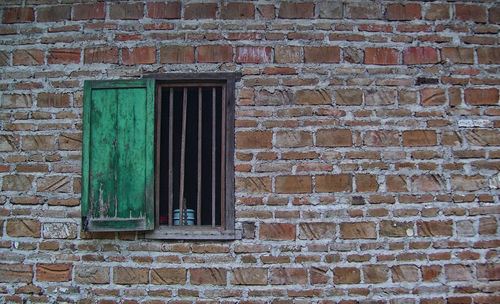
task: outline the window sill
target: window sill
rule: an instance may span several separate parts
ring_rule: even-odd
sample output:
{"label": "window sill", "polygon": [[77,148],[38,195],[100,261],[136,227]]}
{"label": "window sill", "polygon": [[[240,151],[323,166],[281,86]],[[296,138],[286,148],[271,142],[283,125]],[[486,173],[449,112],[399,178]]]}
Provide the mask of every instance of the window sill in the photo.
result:
{"label": "window sill", "polygon": [[177,227],[161,226],[160,228],[154,230],[154,231],[145,233],[144,236],[145,239],[154,239],[177,240],[234,240],[241,239],[242,235],[241,230],[221,230],[220,228],[202,227],[190,227],[186,226],[182,227]]}

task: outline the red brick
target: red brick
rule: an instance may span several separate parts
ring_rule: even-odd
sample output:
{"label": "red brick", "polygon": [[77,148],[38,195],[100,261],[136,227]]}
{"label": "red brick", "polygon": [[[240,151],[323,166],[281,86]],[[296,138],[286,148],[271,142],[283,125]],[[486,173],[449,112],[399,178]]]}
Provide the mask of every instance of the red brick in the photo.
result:
{"label": "red brick", "polygon": [[319,89],[317,90],[298,90],[296,94],[296,100],[297,104],[310,104],[314,105],[327,104],[332,104],[331,92],[327,89]]}
{"label": "red brick", "polygon": [[480,175],[469,176],[459,175],[452,175],[451,180],[451,185],[453,190],[460,191],[475,191],[480,190],[484,188],[486,184],[486,181],[484,177]]}
{"label": "red brick", "polygon": [[496,218],[494,217],[483,217],[485,218],[480,218],[479,223],[479,234],[482,235],[494,235],[497,233],[498,227],[498,222]]}
{"label": "red brick", "polygon": [[214,285],[227,285],[227,270],[222,268],[194,268],[190,270],[190,280],[191,284],[196,285],[203,285],[207,284]]}
{"label": "red brick", "polygon": [[451,282],[452,281],[469,281],[473,280],[472,273],[470,266],[455,264],[447,264],[449,265],[445,265],[445,273],[447,281]]}
{"label": "red brick", "polygon": [[305,19],[314,17],[314,4],[309,2],[310,3],[303,3],[285,2],[281,2],[280,4],[278,17],[284,19]]}
{"label": "red brick", "polygon": [[13,64],[16,65],[40,65],[44,64],[45,51],[34,49],[24,49],[22,50],[15,50],[13,54]]}
{"label": "red brick", "polygon": [[445,221],[426,221],[418,220],[417,225],[418,235],[423,237],[442,236],[453,236],[453,223],[451,220]]}
{"label": "red brick", "polygon": [[177,19],[181,18],[181,2],[166,2],[168,3],[160,2],[147,2],[147,12],[149,18],[158,19]]}
{"label": "red brick", "polygon": [[489,10],[489,22],[492,23],[496,24],[500,24],[500,7],[491,7]]}
{"label": "red brick", "polygon": [[122,61],[124,65],[148,64],[152,64],[156,63],[156,47],[138,47],[131,49],[122,49]]}
{"label": "red brick", "polygon": [[455,6],[456,18],[463,21],[472,21],[476,22],[485,23],[487,20],[487,13],[486,8],[485,6],[477,5],[464,5],[456,4]]}
{"label": "red brick", "polygon": [[180,284],[184,285],[187,280],[187,270],[183,268],[156,268],[151,270],[151,283],[157,285],[169,285],[176,284],[174,285]]}
{"label": "red brick", "polygon": [[403,63],[408,65],[423,64],[429,64],[438,63],[438,57],[437,50],[431,47],[413,47],[406,49],[403,53]]}
{"label": "red brick", "polygon": [[422,278],[424,282],[432,282],[438,279],[442,272],[442,267],[439,265],[432,265],[430,266],[422,266],[421,270],[422,272]]}
{"label": "red brick", "polygon": [[268,131],[241,131],[236,133],[236,149],[251,149],[268,148],[272,148],[272,132]]}
{"label": "red brick", "polygon": [[365,55],[364,60],[365,64],[386,65],[394,65],[399,63],[399,54],[398,50],[389,48],[365,48]]}
{"label": "red brick", "polygon": [[268,285],[268,270],[265,268],[260,268],[252,267],[250,268],[238,268],[234,269],[232,275],[231,284],[238,285]]}
{"label": "red brick", "polygon": [[272,188],[271,178],[267,177],[252,177],[244,178],[240,177],[236,179],[236,192],[254,193],[258,194],[269,193],[271,192]]}
{"label": "red brick", "polygon": [[73,265],[66,263],[57,263],[53,264],[49,263],[40,263],[36,265],[36,278],[38,281],[55,282],[64,282],[71,281],[72,277],[72,271]]}
{"label": "red brick", "polygon": [[345,18],[352,19],[380,19],[384,18],[383,9],[382,5],[375,3],[370,3],[370,5],[366,5],[366,3],[362,2],[351,2],[345,2]]}
{"label": "red brick", "polygon": [[270,285],[306,285],[308,280],[307,275],[307,270],[305,267],[301,268],[287,268],[281,267],[283,268],[277,268],[271,269],[270,278]]}
{"label": "red brick", "polygon": [[31,283],[34,275],[33,269],[33,265],[23,264],[0,264],[0,282],[5,283]]}
{"label": "red brick", "polygon": [[213,63],[232,62],[233,54],[233,50],[231,45],[206,45],[198,47],[198,62],[203,63]]}
{"label": "red brick", "polygon": [[123,2],[121,3],[115,3],[111,4],[109,13],[110,19],[118,19],[131,20],[135,20],[143,18],[144,14],[144,3],[127,3]]}
{"label": "red brick", "polygon": [[118,49],[109,47],[98,47],[94,48],[86,48],[84,51],[84,64],[101,63],[112,63],[117,64],[119,58]]}
{"label": "red brick", "polygon": [[431,174],[423,174],[425,175],[414,176],[412,179],[412,191],[419,192],[423,192],[442,191],[444,187],[443,186],[444,182],[445,183],[441,177],[437,175]]}
{"label": "red brick", "polygon": [[149,281],[149,270],[146,268],[142,268],[126,267],[118,266],[113,268],[113,282],[116,284],[126,285],[141,284],[147,284]]}
{"label": "red brick", "polygon": [[403,21],[407,21],[417,19],[421,19],[421,8],[420,4],[405,4],[407,5],[399,4],[389,4],[387,8],[387,19],[391,21],[396,20]]}
{"label": "red brick", "polygon": [[333,175],[320,175],[316,176],[316,192],[321,192],[330,193],[339,192],[352,191],[352,176],[349,174],[337,174]]}
{"label": "red brick", "polygon": [[336,223],[320,222],[315,222],[313,223],[299,223],[299,239],[304,240],[311,240],[332,239],[336,239]]}
{"label": "red brick", "polygon": [[49,52],[48,64],[64,64],[79,63],[80,59],[81,49],[69,48],[59,48],[57,49],[51,49]]}
{"label": "red brick", "polygon": [[323,46],[321,47],[304,47],[305,63],[338,63],[340,60],[340,48],[336,46]]}
{"label": "red brick", "polygon": [[194,52],[194,47],[190,46],[165,46],[160,49],[160,63],[195,63]]}
{"label": "red brick", "polygon": [[401,282],[417,282],[419,279],[419,270],[417,266],[413,265],[397,265],[399,266],[395,266],[391,267],[392,275],[392,280],[394,283]]}
{"label": "red brick", "polygon": [[33,22],[34,20],[34,9],[31,7],[5,7],[3,10],[3,17],[2,21],[4,24],[21,23],[26,23]]}
{"label": "red brick", "polygon": [[255,10],[253,4],[249,3],[238,3],[230,2],[221,6],[221,19],[254,19]]}
{"label": "red brick", "polygon": [[296,227],[294,224],[284,223],[261,223],[259,231],[259,238],[262,240],[283,241],[286,240],[295,240],[296,236]]}
{"label": "red brick", "polygon": [[478,61],[481,64],[496,64],[500,63],[500,47],[482,47],[477,49]]}
{"label": "red brick", "polygon": [[236,47],[236,62],[241,63],[267,63],[271,62],[271,47],[244,46],[242,47]]}
{"label": "red brick", "polygon": [[374,222],[345,222],[340,224],[341,239],[377,239],[376,225]]}
{"label": "red brick", "polygon": [[292,148],[299,147],[312,146],[313,140],[311,132],[303,131],[278,131],[276,135],[276,146],[279,147]]}
{"label": "red brick", "polygon": [[312,180],[311,176],[295,175],[297,176],[276,176],[275,180],[276,193],[312,193]]}
{"label": "red brick", "polygon": [[443,60],[447,60],[447,59],[453,63],[473,64],[474,62],[474,50],[471,48],[447,47],[445,47],[441,49],[441,55]]}
{"label": "red brick", "polygon": [[358,268],[350,267],[335,267],[333,271],[333,280],[335,284],[356,284],[360,283],[361,280],[360,275],[360,271]]}
{"label": "red brick", "polygon": [[103,3],[94,3],[92,4],[79,4],[74,6],[73,9],[73,20],[83,20],[100,19],[104,19],[105,17],[105,4]]}
{"label": "red brick", "polygon": [[446,102],[446,93],[445,89],[435,88],[424,88],[421,92],[421,105],[424,106],[433,106],[444,105]]}
{"label": "red brick", "polygon": [[193,4],[189,4],[185,5],[184,10],[184,19],[215,19],[217,10],[217,3],[191,3]]}
{"label": "red brick", "polygon": [[477,106],[482,105],[498,105],[499,101],[499,90],[495,88],[489,89],[465,89],[465,102],[468,104]]}
{"label": "red brick", "polygon": [[393,146],[399,146],[399,135],[398,131],[382,130],[378,131],[366,131],[364,138],[364,144],[368,146],[376,147]]}
{"label": "red brick", "polygon": [[435,131],[429,130],[413,130],[409,131],[403,131],[403,146],[409,147],[422,146],[432,146],[437,145],[437,135]]}
{"label": "red brick", "polygon": [[40,22],[55,22],[67,20],[70,20],[71,7],[69,6],[63,5],[59,5],[57,6],[53,6],[37,8],[37,21]]}
{"label": "red brick", "polygon": [[392,237],[407,237],[408,235],[408,230],[412,230],[410,231],[413,232],[413,223],[411,222],[402,222],[394,221],[384,220],[380,222],[380,234],[381,236]]}
{"label": "red brick", "polygon": [[37,99],[37,106],[40,107],[47,107],[51,108],[53,107],[60,108],[69,107],[70,105],[70,96],[69,94],[59,93],[61,94],[53,93],[39,93]]}

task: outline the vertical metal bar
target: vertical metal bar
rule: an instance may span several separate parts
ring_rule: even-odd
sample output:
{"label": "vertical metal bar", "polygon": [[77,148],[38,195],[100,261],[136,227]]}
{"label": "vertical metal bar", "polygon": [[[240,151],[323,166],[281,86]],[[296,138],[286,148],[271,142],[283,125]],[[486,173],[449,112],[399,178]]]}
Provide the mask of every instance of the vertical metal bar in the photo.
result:
{"label": "vertical metal bar", "polygon": [[220,194],[221,202],[221,212],[220,210],[221,218],[221,227],[225,228],[225,217],[226,213],[225,208],[225,185],[226,187],[225,178],[225,161],[226,129],[226,87],[225,85],[221,87],[222,92],[221,103],[221,148],[220,152],[221,156],[220,166],[221,174],[221,190]]}
{"label": "vertical metal bar", "polygon": [[174,105],[173,107],[174,99],[173,97],[174,89],[170,87],[169,102],[169,124],[168,147],[168,204],[168,225],[171,226],[173,225],[173,166],[173,117],[174,117],[173,113]]}
{"label": "vertical metal bar", "polygon": [[179,222],[181,226],[184,225],[184,206],[183,202],[184,186],[184,180],[185,158],[185,152],[186,136],[187,100],[187,89],[188,88],[184,87],[183,92],[182,116],[181,150],[180,171],[180,180],[179,203]]}
{"label": "vertical metal bar", "polygon": [[197,225],[200,226],[201,224],[201,198],[202,166],[202,111],[202,89],[200,86],[198,89],[198,149],[197,156],[198,154],[197,175]]}
{"label": "vertical metal bar", "polygon": [[212,227],[216,226],[215,225],[215,205],[216,195],[215,191],[216,185],[216,90],[215,86],[212,90]]}
{"label": "vertical metal bar", "polygon": [[156,130],[155,139],[156,137],[155,144],[156,152],[155,163],[155,227],[157,228],[160,223],[160,203],[159,205],[160,199],[160,175],[161,153],[161,130],[162,118],[161,120],[162,114],[162,87],[158,86],[157,90],[156,111]]}

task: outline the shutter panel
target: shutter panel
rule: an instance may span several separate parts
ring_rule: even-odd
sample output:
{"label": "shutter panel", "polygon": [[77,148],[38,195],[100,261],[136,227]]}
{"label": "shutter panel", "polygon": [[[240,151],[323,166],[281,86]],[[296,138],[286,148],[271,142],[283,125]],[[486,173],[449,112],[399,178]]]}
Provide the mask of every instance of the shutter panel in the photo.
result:
{"label": "shutter panel", "polygon": [[154,82],[153,78],[139,80],[113,81],[86,81],[84,87],[84,111],[82,201],[82,224],[85,231],[141,231],[154,229]]}

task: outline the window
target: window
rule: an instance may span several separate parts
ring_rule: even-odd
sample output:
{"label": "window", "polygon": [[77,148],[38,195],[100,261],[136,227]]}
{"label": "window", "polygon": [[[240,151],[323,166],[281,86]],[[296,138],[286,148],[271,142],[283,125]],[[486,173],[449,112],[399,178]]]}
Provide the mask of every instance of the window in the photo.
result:
{"label": "window", "polygon": [[120,81],[86,81],[84,91],[84,125],[82,203],[82,221],[85,231],[145,231],[148,238],[180,239],[232,239],[240,237],[240,233],[234,229],[234,84],[239,76],[232,73],[215,73],[211,74],[161,74],[149,75],[147,79]]}

